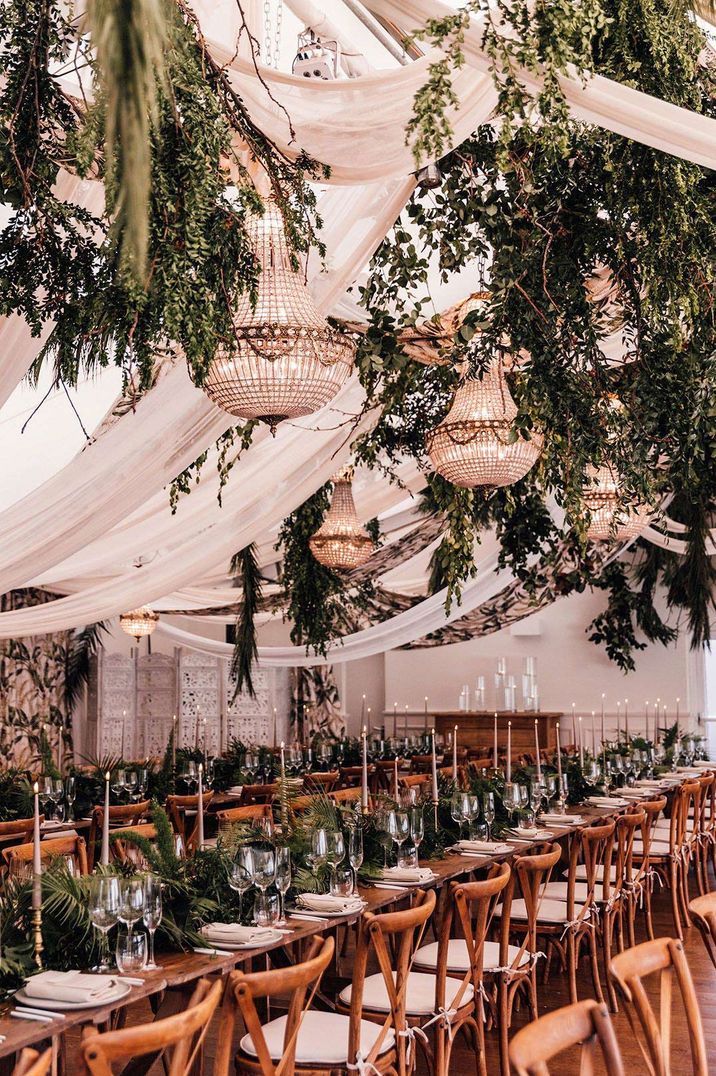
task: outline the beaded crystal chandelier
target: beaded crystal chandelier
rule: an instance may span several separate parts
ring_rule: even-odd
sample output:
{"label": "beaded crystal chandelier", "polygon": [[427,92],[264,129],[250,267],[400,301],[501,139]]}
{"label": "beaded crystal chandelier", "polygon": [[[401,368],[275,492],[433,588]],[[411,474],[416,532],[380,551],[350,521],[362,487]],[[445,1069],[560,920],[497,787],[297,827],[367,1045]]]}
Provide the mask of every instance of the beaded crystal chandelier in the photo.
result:
{"label": "beaded crystal chandelier", "polygon": [[139,644],[140,639],[153,633],[159,620],[159,614],[150,608],[145,606],[120,615],[119,620],[121,629],[127,634],[134,637]]}
{"label": "beaded crystal chandelier", "polygon": [[483,487],[489,489],[512,484],[522,478],[536,462],[542,450],[543,438],[541,433],[533,431],[530,441],[515,435],[513,424],[518,410],[506,383],[501,361],[495,359],[481,379],[467,378],[458,388],[448,415],[426,438],[426,447],[435,470],[453,484],[466,488]]}
{"label": "beaded crystal chandelier", "polygon": [[241,418],[265,420],[273,429],[283,419],[304,416],[319,410],[333,398],[350,375],[357,347],[352,337],[331,327],[318,311],[303,277],[292,265],[281,213],[275,201],[268,198],[263,216],[250,215],[247,226],[250,242],[261,267],[256,305],[252,306],[249,295],[245,293],[240,297],[233,319],[234,338],[230,345],[218,349],[202,387],[209,397],[222,409]]}
{"label": "beaded crystal chandelier", "polygon": [[321,564],[335,570],[356,568],[365,563],[374,551],[374,542],[358,520],[352,493],[352,469],[348,468],[335,476],[333,493],[329,509],[321,526],[309,540],[309,546],[314,556]]}
{"label": "beaded crystal chandelier", "polygon": [[590,522],[586,537],[593,541],[616,540],[621,542],[631,540],[646,526],[650,513],[649,507],[645,505],[631,506],[624,506],[620,493],[617,476],[613,468],[608,463],[597,467],[590,465],[587,469],[587,483],[583,497],[584,503],[589,512]]}

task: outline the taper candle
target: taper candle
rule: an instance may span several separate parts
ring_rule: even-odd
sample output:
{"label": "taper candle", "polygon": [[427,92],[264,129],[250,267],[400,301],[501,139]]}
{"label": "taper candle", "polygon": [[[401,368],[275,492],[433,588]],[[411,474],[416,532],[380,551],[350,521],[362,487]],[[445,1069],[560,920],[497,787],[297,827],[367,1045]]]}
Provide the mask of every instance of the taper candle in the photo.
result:
{"label": "taper candle", "polygon": [[365,725],[363,725],[362,740],[362,775],[361,798],[361,805],[364,813],[367,813],[368,807],[368,772],[367,749],[367,730]]}
{"label": "taper candle", "polygon": [[[37,781],[33,784],[34,804],[33,835],[33,898],[32,905],[33,909],[39,908],[41,900],[41,883],[40,879],[42,871],[41,858],[41,835],[39,801],[39,785]],[[36,902],[39,895],[40,901]]]}
{"label": "taper candle", "polygon": [[458,725],[454,725],[453,748],[453,768],[452,777],[454,782],[456,782],[458,778],[457,748],[457,741]]}
{"label": "taper candle", "polygon": [[431,761],[432,767],[432,798],[433,804],[437,804],[439,799],[438,791],[437,767],[435,729],[433,728],[431,732],[431,753],[432,757]]}
{"label": "taper candle", "polygon": [[121,746],[121,759],[123,763],[125,760],[125,746],[126,724],[126,709],[123,709],[122,714]]}
{"label": "taper candle", "polygon": [[645,738],[648,742],[649,738],[649,702],[647,699],[645,702]]}
{"label": "taper candle", "polygon": [[494,714],[494,727],[493,750],[493,767],[496,771],[498,767],[498,750],[497,727],[497,711]]}
{"label": "taper candle", "polygon": [[577,735],[576,712],[576,706],[575,702],[571,702],[572,728],[572,735],[575,749],[577,745]]}
{"label": "taper candle", "polygon": [[176,771],[176,751],[177,729],[177,715],[174,713],[172,720],[172,770]]}
{"label": "taper candle", "polygon": [[617,722],[616,739],[617,745],[620,741],[621,735],[621,724],[620,717],[621,719],[620,709],[621,703],[619,699],[616,704],[616,712]]}
{"label": "taper candle", "polygon": [[511,783],[511,721],[508,721],[507,726],[507,748],[506,771],[506,779],[507,783]]}
{"label": "taper candle", "polygon": [[593,759],[596,763],[597,754],[596,745],[596,730],[595,713],[596,712],[592,711],[592,724],[591,728],[592,738],[592,753]]}
{"label": "taper candle", "polygon": [[198,766],[198,848],[202,851],[204,844],[204,807],[203,784],[203,764],[201,761]]}
{"label": "taper candle", "polygon": [[601,742],[604,743],[605,741],[605,724],[604,701],[604,693],[602,696],[601,722]]}
{"label": "taper candle", "polygon": [[541,768],[540,748],[539,739],[539,724],[538,719],[534,719],[534,735],[535,739],[536,761],[537,778],[540,782],[542,775]]}
{"label": "taper candle", "polygon": [[625,732],[625,742],[628,743],[629,741],[629,726],[628,703],[628,698],[625,698],[624,703]]}
{"label": "taper candle", "polygon": [[407,743],[409,733],[408,717],[409,709],[409,705],[405,703],[404,712],[404,729],[405,739]]}
{"label": "taper candle", "polygon": [[363,725],[365,721],[366,696],[365,694],[364,694],[362,695],[361,710],[361,725]]}
{"label": "taper candle", "polygon": [[110,810],[110,771],[105,772],[105,784],[104,807],[102,833],[101,854],[100,861],[103,866],[109,865],[109,832]]}
{"label": "taper candle", "polygon": [[426,735],[428,731],[428,696],[424,696],[424,731]]}
{"label": "taper candle", "polygon": [[399,768],[397,756],[394,760],[394,796],[396,803],[399,803]]}
{"label": "taper candle", "polygon": [[579,715],[578,722],[579,751],[580,766],[583,770],[584,767],[584,757],[583,734],[583,726],[582,715]]}
{"label": "taper candle", "polygon": [[398,705],[396,700],[393,707],[394,729],[394,738],[397,739],[398,737],[398,726],[397,705]]}
{"label": "taper candle", "polygon": [[562,794],[562,769],[561,752],[560,729],[560,723],[556,722],[557,761],[558,781],[560,798]]}
{"label": "taper candle", "polygon": [[277,708],[273,706],[273,746],[275,750],[277,743]]}

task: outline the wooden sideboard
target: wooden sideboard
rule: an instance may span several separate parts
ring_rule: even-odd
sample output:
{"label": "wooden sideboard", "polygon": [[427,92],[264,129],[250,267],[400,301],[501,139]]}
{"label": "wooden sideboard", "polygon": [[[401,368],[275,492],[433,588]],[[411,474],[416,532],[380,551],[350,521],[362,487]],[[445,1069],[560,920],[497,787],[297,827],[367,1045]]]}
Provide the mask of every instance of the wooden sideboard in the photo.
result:
{"label": "wooden sideboard", "polygon": [[[507,743],[507,723],[511,722],[513,752],[528,752],[534,755],[535,747],[534,727],[537,720],[540,748],[556,748],[556,724],[564,715],[559,712],[497,711],[498,750],[505,751]],[[494,729],[494,711],[458,711],[435,712],[429,715],[428,719],[445,738],[458,726],[458,742],[459,746],[486,748],[486,754],[492,753]],[[566,742],[565,733],[563,729],[562,744]]]}

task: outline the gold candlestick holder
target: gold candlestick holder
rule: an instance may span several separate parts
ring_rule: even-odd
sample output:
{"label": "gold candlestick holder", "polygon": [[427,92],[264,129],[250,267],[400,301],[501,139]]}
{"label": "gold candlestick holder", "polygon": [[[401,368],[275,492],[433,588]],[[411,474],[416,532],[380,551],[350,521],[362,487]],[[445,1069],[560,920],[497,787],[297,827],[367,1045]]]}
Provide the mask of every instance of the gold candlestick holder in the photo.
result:
{"label": "gold candlestick holder", "polygon": [[35,907],[32,912],[33,944],[34,959],[38,970],[42,970],[43,965],[42,956],[43,951],[42,924],[42,912],[40,907]]}

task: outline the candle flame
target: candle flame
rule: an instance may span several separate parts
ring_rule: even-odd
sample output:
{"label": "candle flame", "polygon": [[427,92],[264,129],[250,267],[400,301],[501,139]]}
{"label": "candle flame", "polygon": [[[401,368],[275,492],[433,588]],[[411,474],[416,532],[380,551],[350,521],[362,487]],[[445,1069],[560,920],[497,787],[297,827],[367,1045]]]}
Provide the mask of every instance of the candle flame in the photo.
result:
{"label": "candle flame", "polygon": [[203,773],[203,763],[200,762],[198,766],[198,771],[199,775],[202,775]]}
{"label": "candle flame", "polygon": [[280,746],[281,750],[284,750],[285,744],[282,740]]}
{"label": "candle flame", "polygon": [[39,794],[39,785],[37,781],[35,781],[34,784],[33,788],[34,792],[35,795]]}
{"label": "candle flame", "polygon": [[111,776],[110,771],[107,771],[105,774],[105,779],[108,783],[109,781]]}

